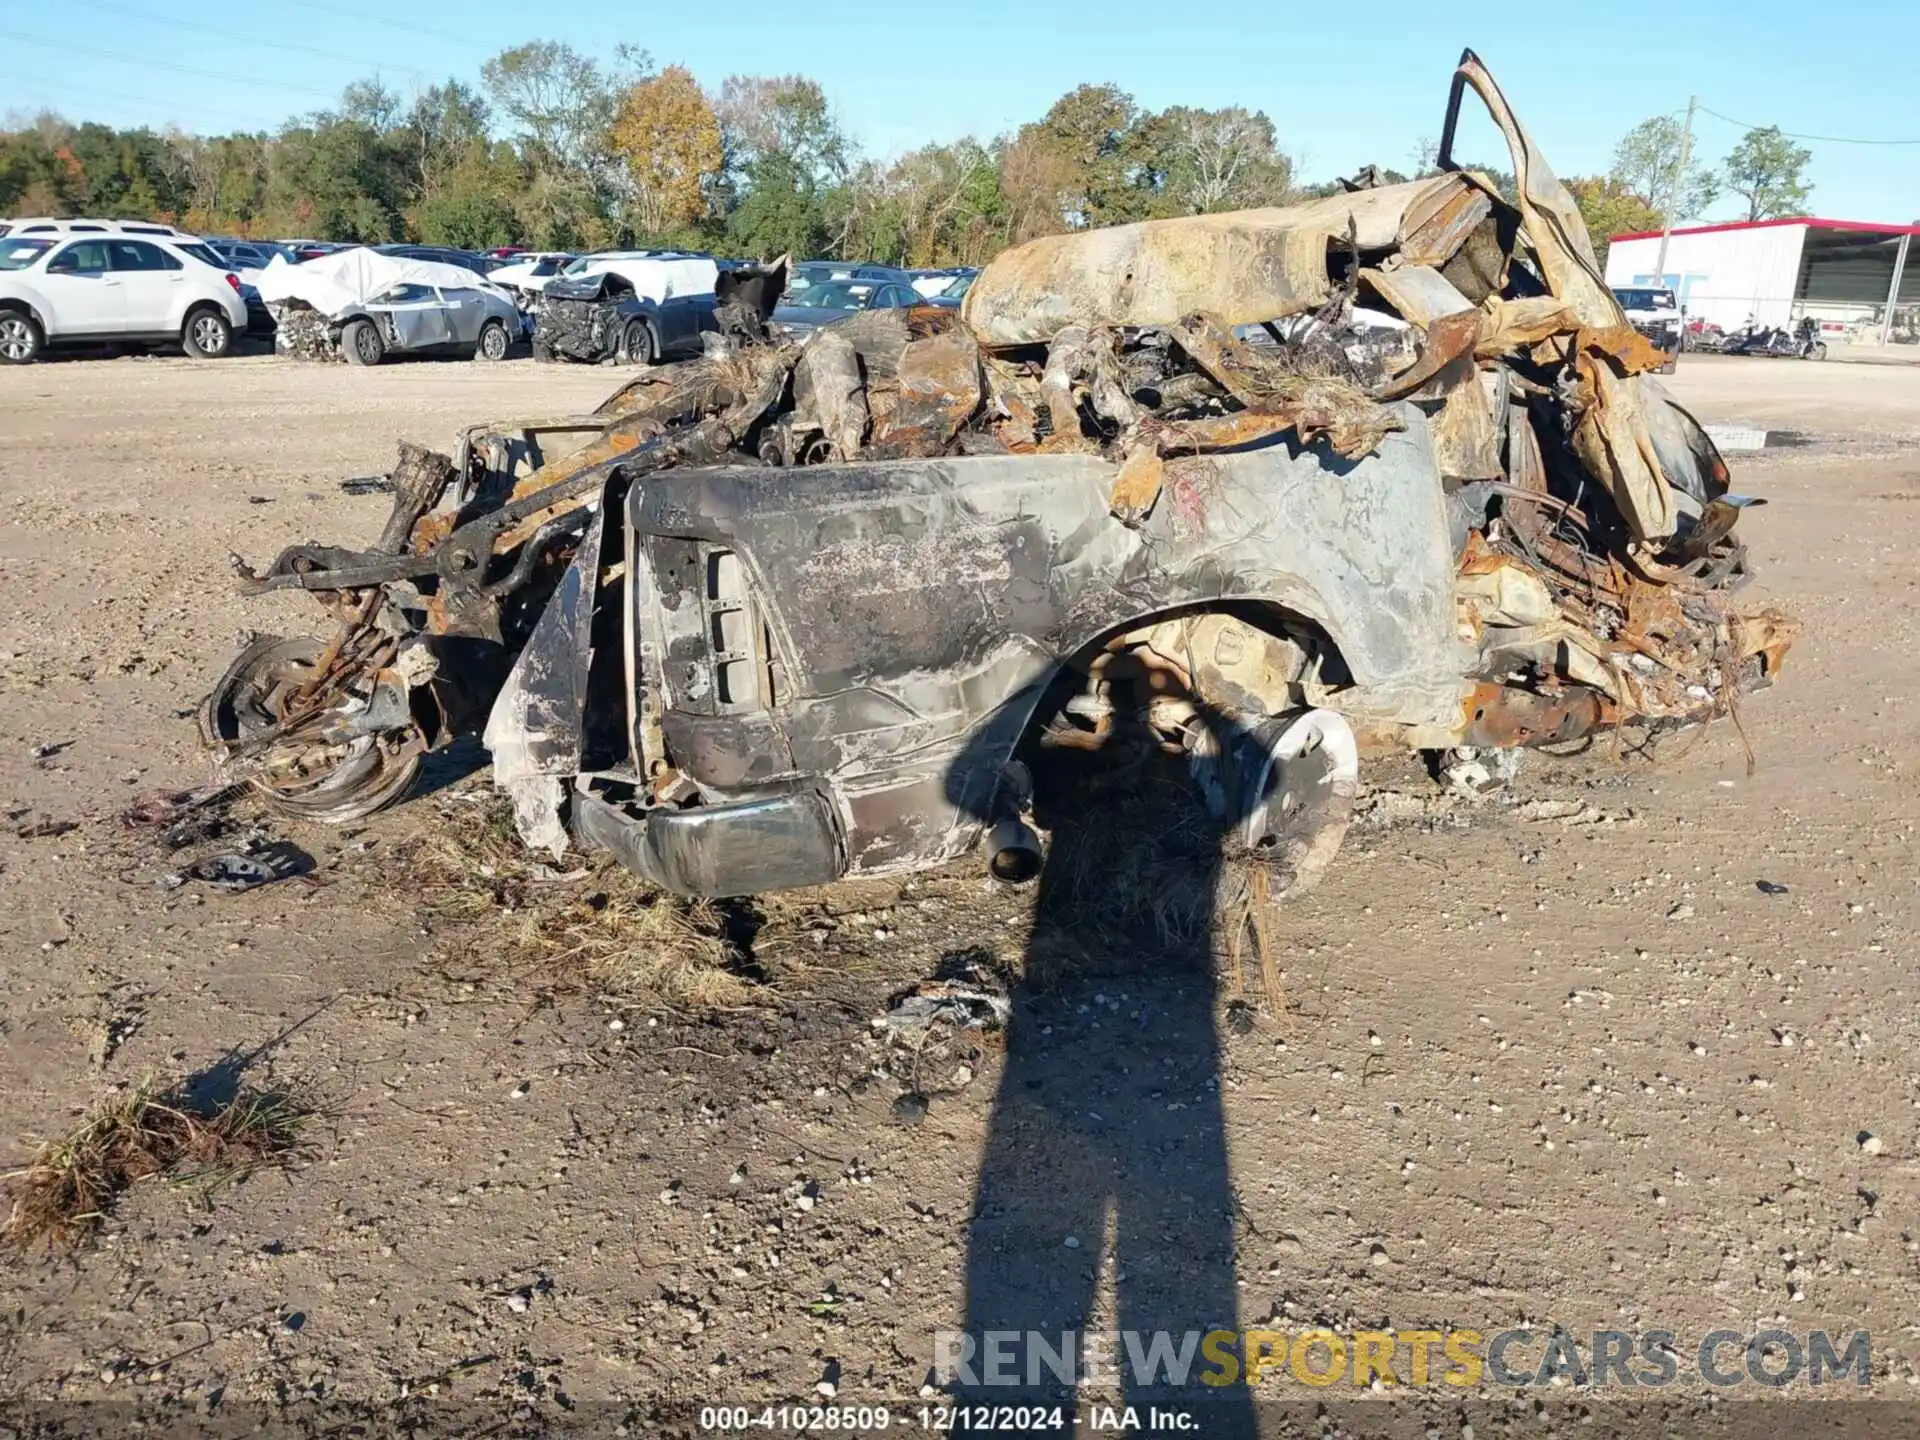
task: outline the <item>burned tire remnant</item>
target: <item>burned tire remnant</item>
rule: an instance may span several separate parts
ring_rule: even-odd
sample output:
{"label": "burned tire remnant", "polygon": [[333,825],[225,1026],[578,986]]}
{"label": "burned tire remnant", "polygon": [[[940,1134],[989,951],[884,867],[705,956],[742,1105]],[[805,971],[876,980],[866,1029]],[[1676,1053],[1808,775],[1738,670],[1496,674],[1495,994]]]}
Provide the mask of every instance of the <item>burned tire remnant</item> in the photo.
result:
{"label": "burned tire remnant", "polygon": [[[224,770],[296,805],[357,810],[392,799],[417,755],[480,730],[528,844],[603,847],[665,889],[714,897],[905,871],[951,859],[1022,815],[1014,761],[1044,703],[1062,707],[1055,743],[1110,745],[1117,686],[1142,687],[1155,743],[1187,745],[1196,717],[1240,739],[1190,753],[1282,895],[1325,871],[1349,815],[1360,747],[1517,749],[1639,723],[1653,732],[1732,715],[1744,694],[1775,679],[1800,626],[1774,609],[1738,606],[1747,511],[1711,438],[1653,377],[1666,358],[1632,330],[1600,275],[1579,213],[1476,56],[1459,62],[1436,175],[1273,208],[1050,235],[1009,249],[982,268],[960,307],[857,312],[794,341],[738,308],[777,291],[778,264],[728,275],[727,321],[692,360],[643,369],[591,413],[473,426],[450,458],[410,446],[393,474],[394,510],[373,548],[295,545],[260,572],[237,567],[244,591],[311,591],[335,627],[319,652],[255,659],[225,682],[208,732]],[[533,349],[596,362],[618,353],[636,313],[593,277],[543,299]],[[1471,91],[1507,141],[1517,199],[1450,158],[1458,105]]]}

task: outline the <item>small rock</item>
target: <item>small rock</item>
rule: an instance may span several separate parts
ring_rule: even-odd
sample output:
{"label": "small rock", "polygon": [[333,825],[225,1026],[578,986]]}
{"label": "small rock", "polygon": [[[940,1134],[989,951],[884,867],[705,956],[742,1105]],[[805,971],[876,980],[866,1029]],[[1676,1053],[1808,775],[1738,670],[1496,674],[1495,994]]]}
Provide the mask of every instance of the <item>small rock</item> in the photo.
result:
{"label": "small rock", "polygon": [[1693,918],[1695,913],[1694,907],[1690,902],[1682,901],[1675,904],[1668,912],[1666,918],[1670,921],[1681,921]]}
{"label": "small rock", "polygon": [[1882,1153],[1884,1146],[1879,1136],[1867,1131],[1861,1131],[1857,1137],[1857,1143],[1862,1152],[1869,1155],[1878,1155]]}
{"label": "small rock", "polygon": [[1370,1246],[1368,1258],[1371,1266],[1382,1267],[1390,1263],[1389,1256],[1384,1246],[1377,1243]]}
{"label": "small rock", "polygon": [[1304,1246],[1296,1236],[1288,1234],[1280,1237],[1276,1243],[1276,1249],[1279,1254],[1286,1256],[1297,1256],[1303,1253]]}
{"label": "small rock", "polygon": [[530,1092],[530,1086],[528,1082],[522,1081],[510,1091],[509,1098],[515,1100],[524,1099]]}
{"label": "small rock", "polygon": [[1789,894],[1788,886],[1762,879],[1755,882],[1756,889],[1769,896]]}
{"label": "small rock", "polygon": [[902,1124],[916,1126],[920,1124],[926,1119],[929,1107],[927,1097],[917,1092],[905,1092],[892,1103],[891,1111],[894,1118]]}
{"label": "small rock", "polygon": [[1064,1243],[1065,1248],[1073,1250],[1078,1250],[1081,1246],[1080,1240],[1076,1237],[1070,1235],[1065,1238]]}

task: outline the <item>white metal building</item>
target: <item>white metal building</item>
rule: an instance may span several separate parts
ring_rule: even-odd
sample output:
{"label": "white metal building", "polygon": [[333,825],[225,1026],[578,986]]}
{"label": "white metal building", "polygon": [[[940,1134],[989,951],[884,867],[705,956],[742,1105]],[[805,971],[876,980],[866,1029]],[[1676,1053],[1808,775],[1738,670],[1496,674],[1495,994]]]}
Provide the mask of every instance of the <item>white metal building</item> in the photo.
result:
{"label": "white metal building", "polygon": [[1748,322],[1785,327],[1806,314],[1818,319],[1827,337],[1879,343],[1920,341],[1920,254],[1908,264],[1908,252],[1920,225],[1897,225],[1808,218],[1702,225],[1670,232],[1663,275],[1655,275],[1662,238],[1659,232],[1636,232],[1610,237],[1605,276],[1611,286],[1664,284],[1675,290],[1689,318],[1704,318],[1730,331]]}

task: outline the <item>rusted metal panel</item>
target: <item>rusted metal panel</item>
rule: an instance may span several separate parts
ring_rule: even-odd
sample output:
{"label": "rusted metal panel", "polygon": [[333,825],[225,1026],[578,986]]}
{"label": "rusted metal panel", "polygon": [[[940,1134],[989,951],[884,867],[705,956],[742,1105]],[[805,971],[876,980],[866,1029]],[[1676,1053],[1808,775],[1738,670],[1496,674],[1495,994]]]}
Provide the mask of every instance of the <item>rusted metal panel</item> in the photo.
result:
{"label": "rusted metal panel", "polygon": [[886,424],[878,430],[864,453],[877,460],[930,456],[942,452],[981,404],[982,388],[979,349],[971,336],[956,327],[945,333],[909,342],[903,351],[896,374],[897,400]]}
{"label": "rusted metal panel", "polygon": [[1432,398],[1471,380],[1476,373],[1472,358],[1473,350],[1481,329],[1481,315],[1471,309],[1444,315],[1428,324],[1424,345],[1414,364],[1392,378],[1378,393],[1382,400],[1405,398]]}
{"label": "rusted metal panel", "polygon": [[1434,268],[1415,265],[1403,265],[1394,268],[1366,269],[1361,272],[1361,280],[1384,298],[1402,318],[1417,326],[1428,327],[1444,316],[1473,311],[1473,304]]}
{"label": "rusted metal panel", "polygon": [[1572,362],[1577,381],[1572,404],[1577,416],[1571,437],[1574,450],[1597,480],[1605,487],[1637,541],[1644,544],[1663,540],[1674,532],[1678,510],[1640,407],[1640,393],[1629,376],[1622,375],[1607,355],[1582,349]]}
{"label": "rusted metal panel", "polygon": [[1550,295],[1516,299],[1495,298],[1488,301],[1480,313],[1478,332],[1475,338],[1475,353],[1482,358],[1492,359],[1513,354],[1529,346],[1558,335],[1569,334],[1580,329],[1580,319],[1569,306]]}
{"label": "rusted metal panel", "polygon": [[[1468,51],[1456,72],[1456,87],[1463,82],[1478,92],[1495,124],[1507,141],[1516,179],[1517,202],[1527,236],[1551,293],[1568,304],[1586,325],[1603,327],[1624,324],[1624,315],[1600,274],[1584,220],[1572,195],[1558,179],[1479,59]],[[1450,148],[1452,114],[1446,139]]]}
{"label": "rusted metal panel", "polygon": [[1436,458],[1442,477],[1458,480],[1496,479],[1504,474],[1499,455],[1499,439],[1493,420],[1490,398],[1477,372],[1448,391],[1433,422]]}
{"label": "rusted metal panel", "polygon": [[1440,268],[1454,257],[1474,231],[1491,217],[1496,200],[1463,174],[1443,176],[1447,184],[1428,187],[1408,206],[1401,223],[1398,248],[1399,259],[1404,265]]}
{"label": "rusted metal panel", "polygon": [[1066,326],[1167,326],[1194,312],[1207,312],[1229,326],[1266,321],[1314,309],[1329,298],[1328,255],[1330,246],[1345,247],[1350,228],[1361,251],[1386,251],[1395,244],[1408,209],[1429,196],[1451,197],[1459,188],[1452,176],[1320,198],[1297,206],[1194,216],[1042,237],[1011,248],[984,266],[961,305],[962,320],[985,347],[1008,347],[1049,342]]}
{"label": "rusted metal panel", "polygon": [[1540,693],[1484,681],[1474,686],[1464,705],[1458,743],[1469,746],[1501,749],[1535,746],[1579,739],[1613,720],[1615,712],[1604,695],[1585,687],[1571,687],[1555,693]]}

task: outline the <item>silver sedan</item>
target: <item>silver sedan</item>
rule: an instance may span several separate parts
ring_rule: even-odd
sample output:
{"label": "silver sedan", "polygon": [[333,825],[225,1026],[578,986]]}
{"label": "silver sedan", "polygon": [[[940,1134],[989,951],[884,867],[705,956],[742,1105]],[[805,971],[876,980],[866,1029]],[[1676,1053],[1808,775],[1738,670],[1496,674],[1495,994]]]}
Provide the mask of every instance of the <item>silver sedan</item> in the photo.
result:
{"label": "silver sedan", "polygon": [[421,284],[400,284],[369,301],[362,312],[345,319],[340,332],[339,347],[351,364],[376,365],[389,353],[457,353],[491,361],[504,359],[524,333],[524,317],[505,294],[481,287],[438,287]]}

